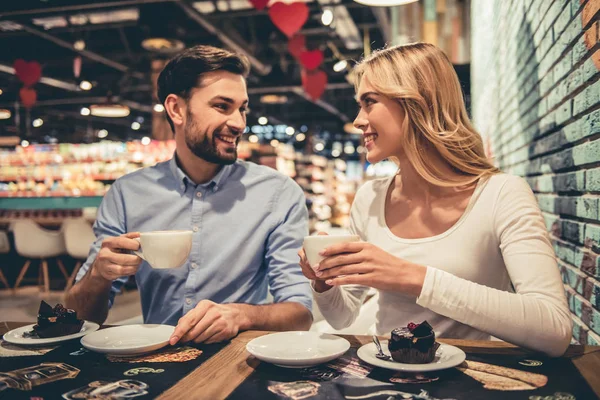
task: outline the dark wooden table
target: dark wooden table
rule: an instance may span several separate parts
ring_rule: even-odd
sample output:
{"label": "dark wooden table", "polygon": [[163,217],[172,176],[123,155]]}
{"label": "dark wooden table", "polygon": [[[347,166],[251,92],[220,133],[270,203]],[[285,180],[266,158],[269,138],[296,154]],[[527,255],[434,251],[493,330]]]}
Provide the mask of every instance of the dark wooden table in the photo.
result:
{"label": "dark wooden table", "polygon": [[[254,338],[271,333],[266,331],[248,331],[240,334],[218,353],[209,359],[162,394],[158,399],[190,399],[190,393],[197,395],[201,393],[201,397],[207,399],[224,399],[238,387],[256,368],[261,363],[246,351],[246,344]],[[600,399],[600,346],[571,345],[563,357],[572,359],[573,363]],[[527,355],[532,353],[516,346],[501,341],[484,341],[449,339],[439,339],[440,342],[446,343],[460,348],[469,354]],[[352,347],[359,347],[371,341],[371,337],[362,335],[339,335],[350,341]],[[13,329],[29,324],[20,322],[0,322],[0,336]]]}

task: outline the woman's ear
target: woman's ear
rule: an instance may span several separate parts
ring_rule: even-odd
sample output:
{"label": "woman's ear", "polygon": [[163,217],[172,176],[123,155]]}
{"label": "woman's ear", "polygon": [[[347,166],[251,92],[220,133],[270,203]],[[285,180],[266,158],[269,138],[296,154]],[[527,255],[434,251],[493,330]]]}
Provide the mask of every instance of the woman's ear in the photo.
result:
{"label": "woman's ear", "polygon": [[165,110],[175,126],[180,126],[184,124],[185,118],[185,107],[183,107],[183,99],[180,99],[178,95],[173,94],[169,94],[165,100],[164,106]]}

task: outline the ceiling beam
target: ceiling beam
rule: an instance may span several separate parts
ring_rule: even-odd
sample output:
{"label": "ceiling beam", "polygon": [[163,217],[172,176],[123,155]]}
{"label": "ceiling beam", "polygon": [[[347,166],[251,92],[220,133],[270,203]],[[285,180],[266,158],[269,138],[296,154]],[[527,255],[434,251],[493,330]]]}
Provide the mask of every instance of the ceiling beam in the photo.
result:
{"label": "ceiling beam", "polygon": [[144,79],[146,78],[145,74],[139,72],[133,71],[125,65],[109,59],[103,56],[88,50],[76,50],[71,43],[26,24],[21,24],[22,28],[29,33],[49,41],[57,45],[70,50],[81,55],[82,56],[120,71],[126,73],[128,73],[132,76],[140,79]]}
{"label": "ceiling beam", "polygon": [[182,1],[178,1],[177,3],[188,16],[197,23],[209,32],[214,35],[225,45],[236,52],[243,54],[247,57],[255,71],[260,75],[264,76],[270,74],[272,67],[270,65],[265,64],[248,52],[249,45],[245,43],[239,43],[233,40],[222,31],[211,23],[192,6],[186,2]]}
{"label": "ceiling beam", "polygon": [[159,3],[177,1],[175,0],[121,0],[123,1],[100,2],[94,2],[86,4],[81,4],[68,6],[48,7],[15,11],[0,12],[0,19],[4,19],[8,17],[37,15],[69,12],[74,11],[94,10],[98,9],[115,8],[152,3]]}
{"label": "ceiling beam", "polygon": [[[70,91],[77,92],[81,91],[79,86],[72,83],[66,82],[61,80],[48,77],[40,77],[40,83],[50,86],[59,88]],[[13,67],[1,64],[0,65],[0,72],[4,72],[15,76],[15,71]]]}
{"label": "ceiling beam", "polygon": [[334,115],[344,122],[344,123],[349,122],[349,118],[332,105],[324,101],[319,99],[315,100],[308,96],[302,88],[298,88],[293,90],[294,93],[308,101],[322,108],[330,113]]}

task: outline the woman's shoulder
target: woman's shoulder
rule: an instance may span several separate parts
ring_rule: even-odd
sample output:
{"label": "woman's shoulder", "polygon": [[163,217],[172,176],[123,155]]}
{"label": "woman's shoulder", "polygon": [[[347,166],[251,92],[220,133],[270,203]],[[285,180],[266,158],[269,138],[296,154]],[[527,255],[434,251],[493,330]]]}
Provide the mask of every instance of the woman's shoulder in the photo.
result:
{"label": "woman's shoulder", "polygon": [[381,195],[385,195],[389,186],[390,181],[394,177],[383,177],[385,178],[380,178],[369,180],[362,184],[357,191],[356,197],[367,198],[372,199]]}
{"label": "woman's shoulder", "polygon": [[503,193],[514,191],[520,192],[524,191],[528,192],[532,192],[532,190],[526,179],[520,176],[510,174],[506,173],[498,173],[490,176],[487,181],[486,186],[487,188],[497,192],[505,192]]}

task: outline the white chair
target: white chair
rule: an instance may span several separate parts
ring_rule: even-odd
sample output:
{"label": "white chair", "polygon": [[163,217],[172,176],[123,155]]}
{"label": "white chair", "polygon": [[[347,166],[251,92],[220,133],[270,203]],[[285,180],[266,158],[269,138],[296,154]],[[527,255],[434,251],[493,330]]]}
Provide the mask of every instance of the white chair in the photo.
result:
{"label": "white chair", "polygon": [[77,274],[83,263],[87,259],[91,245],[92,245],[96,238],[91,226],[84,218],[78,218],[76,219],[65,219],[62,225],[62,229],[64,236],[67,254],[68,254],[77,261],[73,271],[68,280],[65,289],[65,294],[73,285]]}
{"label": "white chair", "polygon": [[[50,285],[47,258],[57,257],[65,253],[66,249],[62,231],[54,231],[43,229],[31,220],[24,219],[15,221],[13,229],[16,250],[18,254],[27,259],[19,274],[15,284],[14,289],[18,288],[33,259],[39,259],[41,264],[40,272],[42,273],[43,290],[48,293]],[[65,279],[67,281],[69,277],[60,259],[57,259],[57,263]]]}
{"label": "white chair", "polygon": [[[6,232],[4,231],[0,231],[0,254],[8,254],[10,251],[10,244],[8,236]],[[1,282],[8,288],[10,287],[1,268],[0,269],[0,282]]]}

